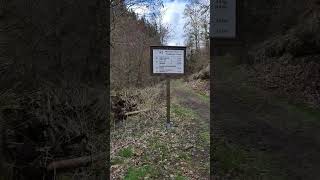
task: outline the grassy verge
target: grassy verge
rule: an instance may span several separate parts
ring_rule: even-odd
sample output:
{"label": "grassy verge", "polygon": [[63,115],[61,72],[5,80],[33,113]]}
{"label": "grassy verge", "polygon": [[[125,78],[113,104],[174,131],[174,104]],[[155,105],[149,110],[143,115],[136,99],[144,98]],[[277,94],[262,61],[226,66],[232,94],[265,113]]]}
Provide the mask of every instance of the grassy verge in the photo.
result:
{"label": "grassy verge", "polygon": [[192,119],[199,118],[196,112],[195,112],[191,109],[184,107],[176,103],[175,103],[171,105],[171,109],[170,109],[173,114],[181,118],[190,118]]}
{"label": "grassy verge", "polygon": [[[159,103],[159,99],[165,97],[165,93],[160,92],[158,96],[153,96],[149,89],[141,90],[134,90],[134,93],[142,96],[139,110],[148,107],[152,107],[150,111],[133,116],[128,117],[125,123],[125,127],[115,129],[111,132],[112,138],[112,152],[111,156],[112,162],[111,170],[112,178],[133,180],[138,179],[174,179],[178,180],[189,179],[201,179],[209,174],[209,156],[208,154],[210,141],[209,130],[209,124],[201,119],[198,111],[191,108],[197,108],[197,106],[190,107],[186,107],[185,102],[180,101],[183,100],[191,104],[195,101],[200,104],[208,103],[210,97],[203,95],[197,94],[183,82],[175,79],[172,83],[173,94],[177,85],[183,92],[178,96],[172,95],[171,110],[171,115],[174,127],[169,130],[165,128],[166,116],[165,102]],[[132,94],[131,91],[126,94]],[[164,91],[165,87],[161,86]]]}
{"label": "grassy verge", "polygon": [[[181,104],[179,98],[174,100],[172,106],[171,111],[173,115],[176,119],[181,119],[191,124],[187,127],[192,131],[190,136],[194,136],[195,140],[192,146],[193,152],[194,154],[182,152],[179,155],[179,157],[190,164],[194,164],[192,167],[198,171],[203,173],[203,176],[209,172],[209,157],[210,139],[209,124],[206,120],[201,118],[196,110]],[[196,97],[200,102],[209,104],[209,102],[200,98],[204,96],[200,96],[189,87],[186,86],[186,84],[184,84],[178,88],[180,88],[192,96]],[[178,175],[177,179],[181,179]]]}
{"label": "grassy verge", "polygon": [[[199,151],[198,142],[204,143],[208,143],[208,133],[201,134],[201,140],[197,142],[195,134],[195,124],[199,117],[197,113],[191,109],[184,107],[173,100],[171,108],[172,117],[175,127],[169,130],[165,129],[166,116],[166,109],[163,104],[154,108],[150,111],[134,116],[130,116],[125,123],[125,127],[121,127],[112,131],[112,155],[111,153],[112,165],[111,170],[112,178],[126,179],[130,180],[141,179],[199,179],[202,175],[198,167],[194,165],[193,153]],[[149,98],[148,104],[159,104],[158,99]],[[140,94],[149,94],[147,89],[146,91]],[[141,104],[142,108],[147,104]]]}
{"label": "grassy verge", "polygon": [[199,92],[195,92],[195,93],[199,98],[200,99],[204,102],[209,103],[210,103],[210,96],[207,95]]}

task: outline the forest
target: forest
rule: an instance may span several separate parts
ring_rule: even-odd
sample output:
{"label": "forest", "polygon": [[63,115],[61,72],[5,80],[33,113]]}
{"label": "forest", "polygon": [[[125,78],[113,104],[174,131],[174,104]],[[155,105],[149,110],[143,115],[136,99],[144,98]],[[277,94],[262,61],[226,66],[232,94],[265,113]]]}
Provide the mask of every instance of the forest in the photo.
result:
{"label": "forest", "polygon": [[[320,0],[242,0],[239,9],[239,46],[219,46],[210,36],[210,6],[215,1],[203,0],[114,0],[106,1],[96,0],[86,1],[58,0],[54,1],[2,0],[0,9],[0,179],[32,180],[37,179],[125,179],[129,180],[150,179],[249,179],[310,180],[319,179],[320,155],[319,122],[320,114]],[[181,44],[172,44],[187,47],[185,75],[170,79],[171,106],[170,115],[173,125],[171,129],[165,128],[166,112],[166,76],[152,76],[150,64],[150,46],[168,46],[177,35],[181,33]],[[178,17],[170,24],[167,17],[169,12]],[[182,23],[183,28],[178,30],[178,22]]]}

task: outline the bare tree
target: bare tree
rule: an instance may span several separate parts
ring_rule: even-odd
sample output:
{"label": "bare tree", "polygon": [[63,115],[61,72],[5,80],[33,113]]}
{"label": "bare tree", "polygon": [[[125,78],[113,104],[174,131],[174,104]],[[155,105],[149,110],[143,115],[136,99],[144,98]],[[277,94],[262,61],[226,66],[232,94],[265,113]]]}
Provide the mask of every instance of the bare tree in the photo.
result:
{"label": "bare tree", "polygon": [[191,50],[189,61],[188,65],[189,64],[191,71],[197,71],[207,65],[209,61],[209,15],[210,17],[209,10],[209,0],[191,0],[186,6],[184,12],[184,17],[186,20],[185,27],[184,25],[185,30],[186,44]]}
{"label": "bare tree", "polygon": [[151,19],[146,16],[140,16],[133,12],[132,10],[125,6],[122,10],[124,15],[118,17],[115,28],[111,32],[112,47],[111,52],[111,86],[114,90],[135,86],[142,86],[147,85],[156,79],[150,76],[149,55],[149,46],[154,45],[160,45],[165,39],[166,33],[165,28],[159,25],[158,17]]}
{"label": "bare tree", "polygon": [[207,0],[199,1],[200,0],[196,1],[191,1],[191,3],[186,5],[186,7],[184,13],[184,17],[186,20],[185,29],[185,33],[187,37],[188,44],[192,44],[192,48],[193,48],[197,51],[199,51],[202,42],[202,44],[204,43],[206,47],[208,47],[209,35],[209,15],[210,15],[208,10],[209,6]]}

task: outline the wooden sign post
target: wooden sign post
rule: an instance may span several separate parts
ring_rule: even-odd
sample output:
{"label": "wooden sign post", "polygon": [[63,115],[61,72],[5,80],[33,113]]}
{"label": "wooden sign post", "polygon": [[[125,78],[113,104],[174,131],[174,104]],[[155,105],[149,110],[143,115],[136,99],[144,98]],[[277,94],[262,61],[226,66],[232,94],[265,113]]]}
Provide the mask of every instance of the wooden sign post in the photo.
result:
{"label": "wooden sign post", "polygon": [[170,119],[170,80],[171,78],[180,76],[185,74],[185,69],[186,51],[186,47],[180,46],[151,46],[150,49],[150,63],[151,75],[158,75],[163,76],[163,74],[166,78],[166,91],[167,97],[166,101],[167,109],[167,116],[166,125],[167,129],[172,127],[172,123]]}
{"label": "wooden sign post", "polygon": [[166,101],[167,109],[167,122],[166,127],[169,128],[171,127],[170,112],[170,78],[167,78],[166,81],[167,85],[166,86],[166,91],[167,97]]}

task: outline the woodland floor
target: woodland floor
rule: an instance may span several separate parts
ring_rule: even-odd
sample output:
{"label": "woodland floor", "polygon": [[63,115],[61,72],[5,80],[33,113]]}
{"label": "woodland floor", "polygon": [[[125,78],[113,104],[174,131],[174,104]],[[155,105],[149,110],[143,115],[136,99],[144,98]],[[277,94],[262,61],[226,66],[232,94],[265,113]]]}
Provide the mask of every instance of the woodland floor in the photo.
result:
{"label": "woodland floor", "polygon": [[[244,68],[234,63],[232,59],[225,58],[217,60],[214,78],[214,99],[211,99],[214,108],[212,132],[214,136],[211,149],[213,154],[213,168],[216,180],[309,180],[320,179],[320,174],[316,167],[320,167],[320,110],[308,108],[307,105],[290,103],[285,99],[255,87],[248,80],[248,76],[245,72]],[[165,129],[166,110],[163,102],[159,105],[155,101],[155,106],[152,111],[129,118],[123,127],[114,129],[111,134],[112,148],[112,179],[209,179],[209,154],[210,144],[209,121],[209,105],[210,99],[207,92],[203,92],[197,85],[202,84],[193,82],[186,83],[181,80],[172,81],[172,99],[171,112],[174,128],[169,131]]]}
{"label": "woodland floor", "polygon": [[195,92],[190,86],[180,80],[171,81],[171,118],[173,122],[173,128],[169,130],[165,129],[166,111],[164,103],[149,112],[138,115],[126,120],[125,124],[121,127],[113,129],[111,136],[112,151],[111,149],[112,168],[111,166],[112,179],[125,179],[129,180],[142,179],[174,179],[178,180],[189,179],[209,179],[209,150],[210,146],[209,121],[209,97]]}
{"label": "woodland floor", "polygon": [[214,157],[214,162],[213,166],[216,174],[216,179],[243,179],[302,180],[309,180],[320,179],[320,175],[319,171],[316,167],[320,167],[320,111],[308,108],[304,105],[295,105],[285,100],[251,86],[247,82],[247,78],[239,66],[233,63],[231,59],[217,59],[216,64],[214,86],[214,112],[215,138],[213,151]]}

